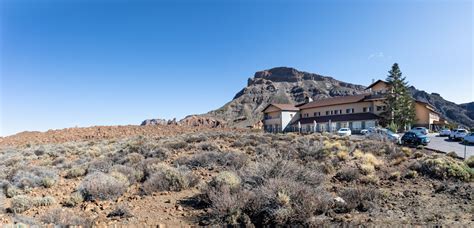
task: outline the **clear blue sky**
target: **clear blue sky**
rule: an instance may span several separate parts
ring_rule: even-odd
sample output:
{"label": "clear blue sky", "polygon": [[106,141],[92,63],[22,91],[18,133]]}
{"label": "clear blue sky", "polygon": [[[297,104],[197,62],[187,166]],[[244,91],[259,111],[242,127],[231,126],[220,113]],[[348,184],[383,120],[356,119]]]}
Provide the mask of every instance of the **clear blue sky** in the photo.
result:
{"label": "clear blue sky", "polygon": [[279,66],[290,66],[301,70],[332,76],[337,79],[367,86],[372,79],[385,78],[392,64],[398,61],[402,71],[412,85],[429,92],[439,92],[444,98],[459,103],[473,101],[473,1],[228,1],[90,1],[2,0],[0,4],[1,74],[0,135],[8,135],[26,130],[44,130],[78,126],[139,124],[145,118],[181,118],[188,114],[203,113],[221,106],[230,100],[256,71]]}

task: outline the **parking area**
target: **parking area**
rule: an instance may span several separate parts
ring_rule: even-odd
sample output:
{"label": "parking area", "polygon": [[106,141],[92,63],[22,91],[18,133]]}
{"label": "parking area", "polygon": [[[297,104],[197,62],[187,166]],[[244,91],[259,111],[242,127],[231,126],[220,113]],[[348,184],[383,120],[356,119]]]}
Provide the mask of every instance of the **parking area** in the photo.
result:
{"label": "parking area", "polygon": [[[464,158],[464,152],[466,149],[466,157],[474,156],[474,144],[469,145],[465,145],[463,144],[459,141],[452,141],[447,138],[449,137],[442,137],[436,136],[439,134],[429,134],[428,136],[430,139],[430,143],[425,148],[445,153],[448,153],[453,151],[460,157]],[[351,138],[360,140],[365,138],[365,136],[361,135],[352,135]],[[402,136],[403,134],[404,133],[399,134]]]}
{"label": "parking area", "polygon": [[460,157],[464,157],[464,152],[466,149],[466,157],[474,156],[474,144],[469,145],[465,145],[463,144],[459,141],[452,141],[447,138],[449,137],[440,137],[436,135],[438,134],[429,134],[430,139],[431,141],[428,146],[425,147],[427,148],[447,153],[454,151]]}

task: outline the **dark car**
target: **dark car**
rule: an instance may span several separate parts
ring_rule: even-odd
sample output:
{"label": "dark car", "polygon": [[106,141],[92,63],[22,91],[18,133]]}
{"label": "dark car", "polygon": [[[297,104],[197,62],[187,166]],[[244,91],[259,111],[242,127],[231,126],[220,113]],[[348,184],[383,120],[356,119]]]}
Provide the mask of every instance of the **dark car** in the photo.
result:
{"label": "dark car", "polygon": [[430,139],[425,135],[421,133],[417,132],[406,132],[402,137],[401,139],[401,143],[404,145],[413,145],[415,146],[420,145],[424,145],[426,146],[430,141]]}

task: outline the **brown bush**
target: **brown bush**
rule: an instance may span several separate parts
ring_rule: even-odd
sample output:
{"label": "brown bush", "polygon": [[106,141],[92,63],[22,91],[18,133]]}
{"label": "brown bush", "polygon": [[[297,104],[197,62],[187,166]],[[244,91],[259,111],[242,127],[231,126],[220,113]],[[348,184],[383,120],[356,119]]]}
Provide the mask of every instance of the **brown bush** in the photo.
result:
{"label": "brown bush", "polygon": [[128,184],[110,175],[100,172],[94,172],[94,173],[87,175],[80,185],[78,190],[81,192],[85,200],[106,200],[115,199],[123,194],[127,190]]}
{"label": "brown bush", "polygon": [[165,164],[156,164],[154,168],[155,172],[151,173],[151,174],[143,184],[143,189],[145,193],[150,194],[157,191],[179,191],[195,186],[199,180],[189,171],[184,169],[179,169],[169,166]]}

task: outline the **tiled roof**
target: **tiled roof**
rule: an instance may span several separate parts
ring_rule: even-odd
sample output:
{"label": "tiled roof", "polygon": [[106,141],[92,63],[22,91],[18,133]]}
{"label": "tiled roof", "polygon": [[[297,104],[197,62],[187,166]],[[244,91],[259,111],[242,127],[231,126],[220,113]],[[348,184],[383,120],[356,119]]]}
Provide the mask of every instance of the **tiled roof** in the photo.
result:
{"label": "tiled roof", "polygon": [[282,104],[272,103],[268,105],[262,110],[265,111],[268,107],[273,106],[274,106],[279,109],[283,111],[299,111],[299,108],[294,106],[295,105],[289,104]]}
{"label": "tiled roof", "polygon": [[343,104],[352,103],[363,101],[368,94],[360,94],[362,95],[343,96],[330,98],[319,100],[313,101],[301,106],[300,105],[300,109],[304,109],[320,107]]}
{"label": "tiled roof", "polygon": [[355,113],[353,114],[336,115],[326,116],[310,117],[306,118],[302,118],[298,120],[296,120],[293,124],[298,122],[298,121],[302,123],[300,124],[305,124],[312,123],[315,121],[318,123],[322,123],[329,122],[330,119],[332,122],[351,121],[376,120],[380,118],[380,117],[375,114],[371,113]]}

